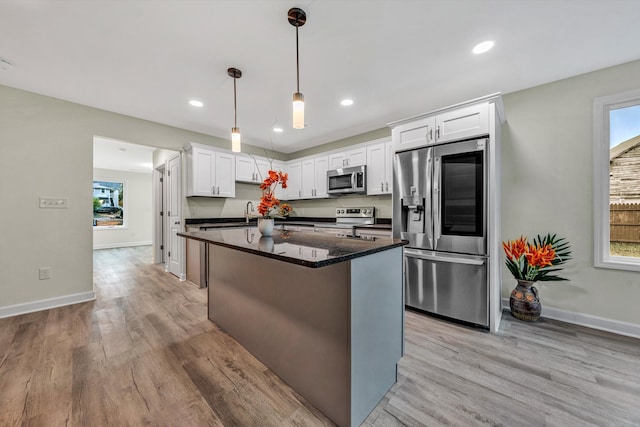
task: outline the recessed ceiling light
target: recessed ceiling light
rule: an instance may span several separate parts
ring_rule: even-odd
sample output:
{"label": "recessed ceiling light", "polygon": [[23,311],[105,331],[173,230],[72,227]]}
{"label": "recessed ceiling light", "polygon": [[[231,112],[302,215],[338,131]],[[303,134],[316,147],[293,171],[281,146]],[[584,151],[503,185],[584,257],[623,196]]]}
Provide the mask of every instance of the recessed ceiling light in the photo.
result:
{"label": "recessed ceiling light", "polygon": [[276,126],[274,128],[273,126],[273,131],[278,133],[282,133],[283,132],[283,128]]}
{"label": "recessed ceiling light", "polygon": [[476,54],[480,54],[484,53],[488,51],[494,46],[494,42],[489,40],[490,41],[484,41],[478,44],[473,48],[472,53]]}
{"label": "recessed ceiling light", "polygon": [[339,103],[344,106],[348,106],[353,105],[354,101],[351,99],[344,99]]}
{"label": "recessed ceiling light", "polygon": [[189,104],[195,107],[203,107],[203,102],[197,100],[193,100],[193,99],[189,101]]}

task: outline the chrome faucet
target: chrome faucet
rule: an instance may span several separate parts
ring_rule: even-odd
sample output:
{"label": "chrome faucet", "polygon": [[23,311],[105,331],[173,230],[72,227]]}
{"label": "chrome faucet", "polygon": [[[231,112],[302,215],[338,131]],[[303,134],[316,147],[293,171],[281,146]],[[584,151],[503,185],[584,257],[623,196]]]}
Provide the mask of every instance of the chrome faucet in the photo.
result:
{"label": "chrome faucet", "polygon": [[[249,223],[249,218],[250,212],[254,212],[254,207],[251,201],[248,201],[246,205],[245,215],[246,221],[246,223]],[[251,209],[251,211],[249,211],[249,206]]]}

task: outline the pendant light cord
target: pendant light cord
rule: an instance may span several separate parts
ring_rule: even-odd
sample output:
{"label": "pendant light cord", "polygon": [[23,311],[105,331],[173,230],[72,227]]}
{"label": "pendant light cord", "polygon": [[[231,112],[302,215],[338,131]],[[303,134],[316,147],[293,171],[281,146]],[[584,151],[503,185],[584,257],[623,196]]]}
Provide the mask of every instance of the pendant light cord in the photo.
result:
{"label": "pendant light cord", "polygon": [[299,46],[298,39],[298,26],[296,26],[296,57],[297,77],[297,93],[299,93],[300,92],[299,87],[299,49],[298,44]]}
{"label": "pendant light cord", "polygon": [[234,127],[237,128],[237,111],[236,92],[236,82],[237,78],[235,76],[234,78]]}

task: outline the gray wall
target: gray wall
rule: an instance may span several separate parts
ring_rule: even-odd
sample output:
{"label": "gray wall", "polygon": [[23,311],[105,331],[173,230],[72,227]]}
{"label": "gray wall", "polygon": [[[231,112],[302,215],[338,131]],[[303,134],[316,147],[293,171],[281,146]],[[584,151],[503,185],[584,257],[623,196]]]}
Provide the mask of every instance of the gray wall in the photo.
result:
{"label": "gray wall", "polygon": [[[567,238],[573,247],[574,258],[562,273],[570,282],[542,282],[538,284],[543,306],[556,308],[640,325],[640,311],[637,306],[640,299],[640,273],[594,268],[593,203],[593,98],[640,88],[640,60],[630,63],[508,94],[503,97],[507,119],[503,132],[503,193],[502,202],[503,240],[516,238],[523,234],[532,238],[537,234],[555,232]],[[503,272],[503,296],[507,296],[516,283],[505,268]]]}
{"label": "gray wall", "polygon": [[[93,239],[91,206],[93,169],[93,136],[97,135],[138,144],[181,151],[183,144],[191,141],[230,149],[230,141],[101,110],[0,85],[0,199],[2,203],[0,221],[3,225],[3,234],[0,240],[0,312],[10,306],[93,291],[92,267],[92,243]],[[38,196],[68,197],[69,209],[39,209]],[[51,267],[51,279],[42,281],[38,279],[38,267]],[[263,154],[263,150],[243,144],[243,150]]]}
{"label": "gray wall", "polygon": [[[92,137],[99,135],[140,144],[178,150],[189,141],[229,148],[228,141],[0,86],[0,192],[4,208],[0,210],[0,219],[5,226],[0,246],[0,266],[3,276],[0,286],[0,307],[92,290],[92,234],[90,206],[92,173]],[[544,306],[636,324],[640,324],[637,302],[640,298],[640,273],[593,268],[592,105],[594,97],[640,88],[640,60],[592,73],[505,95],[504,100],[507,119],[503,136],[503,239],[552,231],[567,237],[574,247],[574,259],[563,273],[572,281],[539,285]],[[236,200],[189,200],[184,216],[236,216],[247,200],[257,201],[259,194],[257,186],[238,184]],[[383,216],[390,216],[391,198],[387,196],[369,198],[355,197],[292,203],[301,215],[330,216],[335,204],[363,205],[373,201]],[[69,197],[69,209],[57,211],[38,209],[39,195]],[[388,135],[387,129],[324,147],[335,148]],[[38,266],[52,266],[52,280],[38,281]],[[507,297],[514,281],[504,269],[503,296]],[[282,159],[314,154],[314,149],[288,156],[278,155]]]}

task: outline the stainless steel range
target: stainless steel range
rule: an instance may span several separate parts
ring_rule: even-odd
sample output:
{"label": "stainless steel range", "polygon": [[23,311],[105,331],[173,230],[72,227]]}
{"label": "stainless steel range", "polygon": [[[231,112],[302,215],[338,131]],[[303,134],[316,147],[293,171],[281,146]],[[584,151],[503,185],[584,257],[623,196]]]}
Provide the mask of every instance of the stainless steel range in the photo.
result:
{"label": "stainless steel range", "polygon": [[314,231],[331,234],[343,237],[356,237],[355,226],[375,224],[375,207],[352,207],[350,208],[342,207],[340,208],[336,208],[336,223],[318,223],[314,224]]}

